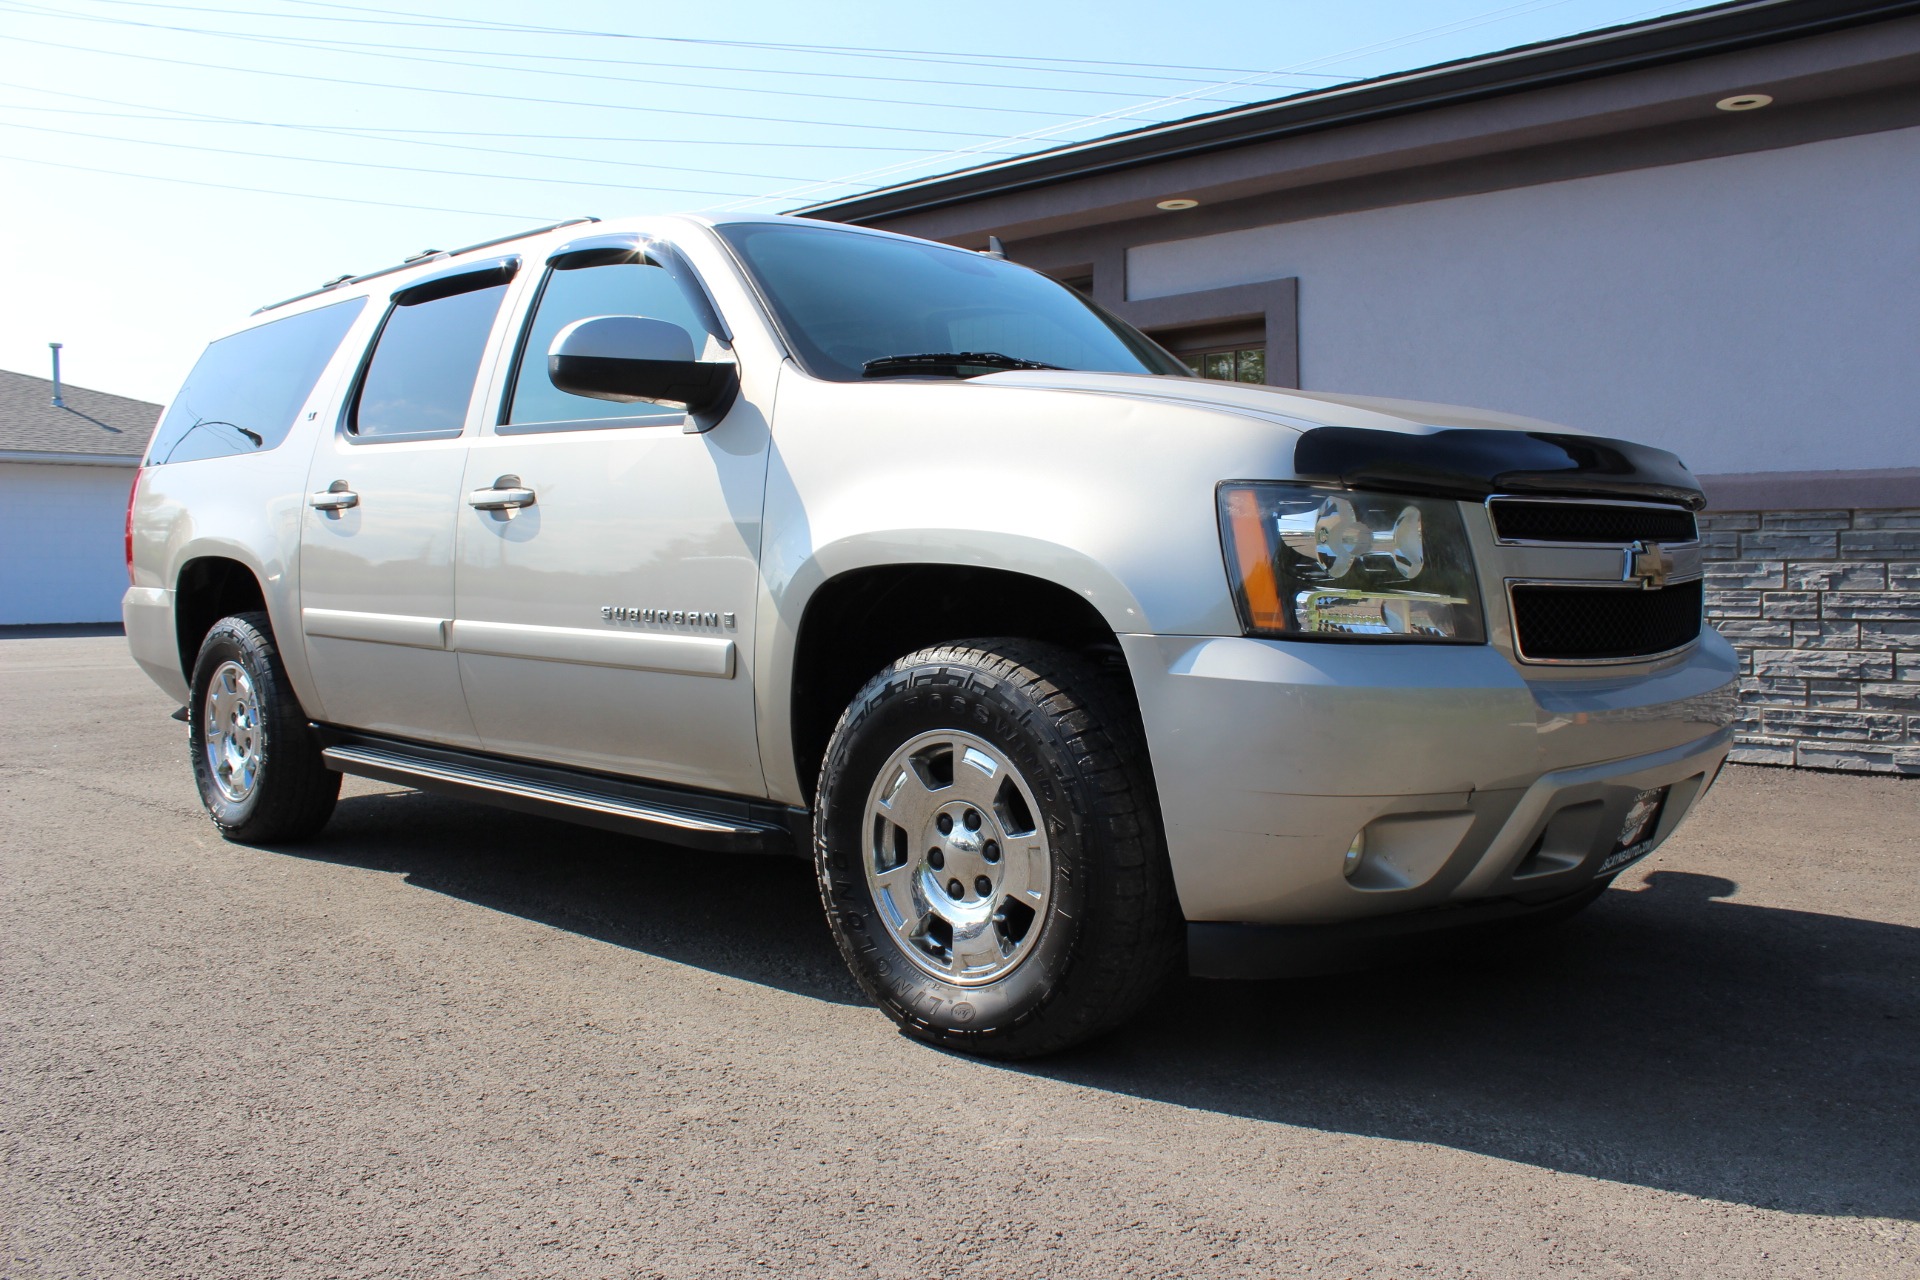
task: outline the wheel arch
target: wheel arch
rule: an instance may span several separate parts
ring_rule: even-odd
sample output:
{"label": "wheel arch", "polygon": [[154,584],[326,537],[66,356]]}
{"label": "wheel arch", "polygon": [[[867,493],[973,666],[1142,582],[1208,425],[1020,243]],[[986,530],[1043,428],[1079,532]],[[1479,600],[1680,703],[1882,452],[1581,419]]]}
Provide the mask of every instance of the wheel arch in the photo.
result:
{"label": "wheel arch", "polygon": [[253,566],[222,548],[207,550],[182,562],[174,579],[174,624],[182,674],[191,683],[194,664],[206,635],[221,618],[242,612],[270,612],[261,576]]}
{"label": "wheel arch", "polygon": [[1057,644],[1125,667],[1116,635],[1140,611],[1122,587],[1096,565],[1077,587],[1047,576],[974,560],[942,559],[883,556],[834,563],[831,557],[813,562],[818,578],[803,595],[790,591],[777,616],[771,661],[757,664],[762,673],[785,675],[780,688],[762,702],[763,716],[779,722],[761,735],[769,782],[778,794],[784,782],[797,802],[811,803],[826,745],[841,713],[866,681],[896,658],[932,644],[986,636],[1015,636]]}

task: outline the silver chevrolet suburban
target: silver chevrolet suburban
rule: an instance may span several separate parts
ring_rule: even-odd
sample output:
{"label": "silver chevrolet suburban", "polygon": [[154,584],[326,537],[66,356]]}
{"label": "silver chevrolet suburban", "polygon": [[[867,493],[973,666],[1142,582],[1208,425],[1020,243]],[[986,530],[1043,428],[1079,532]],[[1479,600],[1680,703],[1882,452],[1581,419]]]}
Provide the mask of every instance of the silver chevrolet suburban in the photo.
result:
{"label": "silver chevrolet suburban", "polygon": [[810,220],[746,217],[576,221],[343,279],[260,311],[208,347],[159,423],[129,505],[126,631],[135,659],[186,711],[199,796],[228,839],[275,844],[317,835],[346,772],[644,836],[697,852],[811,855],[829,926],[860,985],[907,1032],[943,1046],[1007,1058],[1051,1052],[1117,1025],[1183,964],[1201,976],[1256,976],[1368,961],[1435,931],[1571,913],[1667,838],[1715,777],[1729,746],[1736,655],[1703,621],[1698,484],[1672,453],[1489,412],[1207,381],[1073,290],[994,255]]}

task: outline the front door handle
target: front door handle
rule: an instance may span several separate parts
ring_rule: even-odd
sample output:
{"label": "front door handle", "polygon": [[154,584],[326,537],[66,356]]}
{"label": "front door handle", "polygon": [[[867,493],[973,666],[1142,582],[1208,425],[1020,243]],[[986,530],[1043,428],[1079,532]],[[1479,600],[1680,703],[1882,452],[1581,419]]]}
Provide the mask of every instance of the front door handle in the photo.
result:
{"label": "front door handle", "polygon": [[359,504],[359,496],[349,488],[346,480],[336,480],[325,490],[309,494],[309,505],[318,510],[336,513],[343,510],[355,507]]}
{"label": "front door handle", "polygon": [[536,496],[534,490],[522,486],[519,476],[504,475],[497,478],[491,487],[473,490],[468,494],[467,503],[479,511],[511,511],[534,505]]}

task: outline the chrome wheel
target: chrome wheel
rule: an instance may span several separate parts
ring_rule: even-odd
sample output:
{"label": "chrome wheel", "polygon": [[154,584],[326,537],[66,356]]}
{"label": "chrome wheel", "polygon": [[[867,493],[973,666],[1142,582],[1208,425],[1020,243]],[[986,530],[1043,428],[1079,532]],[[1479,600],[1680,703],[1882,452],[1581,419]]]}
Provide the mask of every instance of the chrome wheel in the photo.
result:
{"label": "chrome wheel", "polygon": [[984,985],[1008,975],[1026,959],[1038,938],[1050,898],[1052,859],[1039,808],[1029,785],[1000,749],[971,734],[955,730],[922,734],[899,748],[879,771],[867,805],[865,870],[877,912],[916,965],[944,981],[965,986]]}
{"label": "chrome wheel", "polygon": [[242,665],[230,660],[222,663],[214,672],[208,686],[203,715],[204,750],[211,777],[222,795],[230,802],[243,803],[252,793],[259,778],[261,751],[260,711],[252,680]]}

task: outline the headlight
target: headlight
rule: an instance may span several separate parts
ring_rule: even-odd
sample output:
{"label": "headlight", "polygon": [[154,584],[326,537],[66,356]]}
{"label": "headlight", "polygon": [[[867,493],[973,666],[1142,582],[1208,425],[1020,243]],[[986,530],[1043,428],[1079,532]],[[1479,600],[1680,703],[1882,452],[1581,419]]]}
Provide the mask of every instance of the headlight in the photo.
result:
{"label": "headlight", "polygon": [[1240,618],[1248,632],[1257,635],[1482,643],[1484,631],[1471,558],[1459,509],[1453,501],[1269,483],[1228,483],[1219,488],[1219,516]]}

